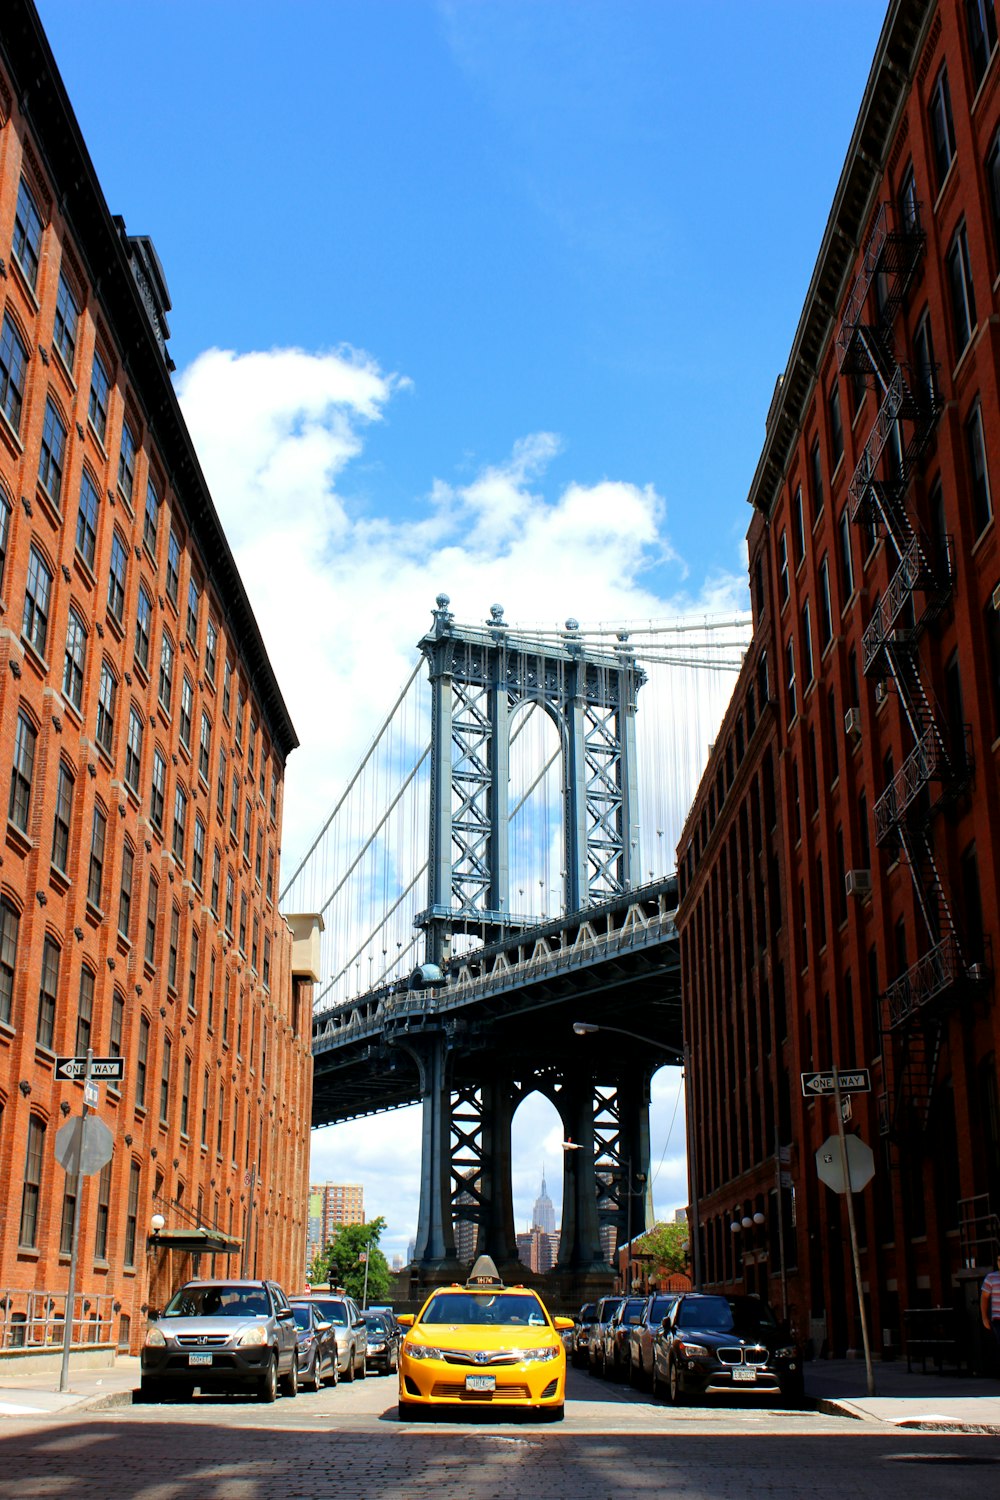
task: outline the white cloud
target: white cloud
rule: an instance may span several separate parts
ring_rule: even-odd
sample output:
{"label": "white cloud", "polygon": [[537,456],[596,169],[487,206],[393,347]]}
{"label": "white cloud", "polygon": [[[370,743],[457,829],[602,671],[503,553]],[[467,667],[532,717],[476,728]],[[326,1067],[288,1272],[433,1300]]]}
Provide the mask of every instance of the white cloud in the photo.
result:
{"label": "white cloud", "polygon": [[[382,371],[371,357],[350,349],[316,353],[291,348],[242,354],[216,349],[205,352],[177,377],[180,400],[301,743],[287,769],[283,845],[286,876],[319,827],[412,667],[415,638],[427,627],[434,597],[445,589],[458,620],[483,619],[494,601],[503,603],[509,621],[650,619],[687,610],[732,610],[745,602],[745,575],[721,573],[696,588],[668,541],[666,500],[652,488],[610,478],[593,485],[570,483],[554,495],[545,494],[546,469],[561,448],[558,436],[542,432],[519,438],[506,458],[484,467],[464,485],[428,476],[428,489],[403,516],[380,515],[370,500],[363,509],[345,497],[340,481],[405,379]],[[404,1251],[415,1226],[419,1134],[410,1116],[400,1114],[355,1122],[315,1136],[313,1179],[364,1181],[370,1213],[385,1212],[393,1227],[391,1248]],[[679,592],[666,599],[647,584],[651,568],[672,563]],[[539,1179],[538,1162],[525,1163],[523,1193],[533,1202]],[[683,1202],[673,1155],[663,1167],[675,1202]]]}

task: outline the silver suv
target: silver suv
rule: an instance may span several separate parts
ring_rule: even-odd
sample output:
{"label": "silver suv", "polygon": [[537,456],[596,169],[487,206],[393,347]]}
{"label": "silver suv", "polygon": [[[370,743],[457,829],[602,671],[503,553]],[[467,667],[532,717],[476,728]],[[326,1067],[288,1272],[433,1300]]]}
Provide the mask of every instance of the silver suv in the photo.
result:
{"label": "silver suv", "polygon": [[340,1377],[349,1381],[366,1376],[367,1326],[354,1300],[342,1292],[313,1292],[296,1297],[297,1302],[312,1302],[317,1308],[324,1320],[332,1324],[336,1340],[338,1369]]}
{"label": "silver suv", "polygon": [[141,1353],[141,1399],[152,1402],[170,1394],[189,1399],[197,1386],[201,1391],[252,1387],[263,1402],[274,1402],[279,1386],[283,1394],[294,1398],[298,1387],[297,1331],[292,1311],[282,1289],[274,1281],[234,1280],[193,1280],[182,1285],[159,1314],[151,1314]]}

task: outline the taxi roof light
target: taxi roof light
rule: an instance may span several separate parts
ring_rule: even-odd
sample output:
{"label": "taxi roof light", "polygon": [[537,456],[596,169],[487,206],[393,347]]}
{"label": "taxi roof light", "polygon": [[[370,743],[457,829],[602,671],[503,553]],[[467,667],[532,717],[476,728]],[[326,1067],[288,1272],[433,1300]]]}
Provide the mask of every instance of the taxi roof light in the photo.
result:
{"label": "taxi roof light", "polygon": [[502,1289],[504,1285],[494,1261],[489,1255],[480,1255],[473,1265],[468,1279],[465,1285],[469,1288],[489,1288]]}

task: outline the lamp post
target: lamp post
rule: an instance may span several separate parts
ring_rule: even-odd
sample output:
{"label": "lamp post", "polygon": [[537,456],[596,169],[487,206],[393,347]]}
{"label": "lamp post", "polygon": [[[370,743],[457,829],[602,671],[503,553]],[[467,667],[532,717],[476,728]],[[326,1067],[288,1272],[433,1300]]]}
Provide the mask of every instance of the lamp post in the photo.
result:
{"label": "lamp post", "polygon": [[619,1034],[661,1050],[683,1067],[685,1080],[685,1107],[691,1216],[691,1234],[693,1246],[692,1266],[695,1290],[700,1292],[702,1283],[700,1233],[697,1192],[696,1151],[695,1135],[692,1126],[689,1082],[690,1066],[690,1047],[686,1042],[682,1050],[655,1039],[618,1026],[579,1021],[573,1023],[573,1032],[580,1037],[602,1032]]}

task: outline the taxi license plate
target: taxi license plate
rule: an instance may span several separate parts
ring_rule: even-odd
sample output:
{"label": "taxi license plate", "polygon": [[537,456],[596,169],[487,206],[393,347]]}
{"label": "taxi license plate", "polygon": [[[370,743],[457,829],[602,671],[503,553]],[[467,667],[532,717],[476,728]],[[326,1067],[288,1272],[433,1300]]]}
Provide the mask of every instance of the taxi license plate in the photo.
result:
{"label": "taxi license plate", "polygon": [[465,1386],[466,1390],[483,1391],[494,1391],[496,1383],[495,1375],[475,1374],[466,1375]]}
{"label": "taxi license plate", "polygon": [[198,1352],[189,1354],[189,1366],[211,1366],[213,1358],[212,1353],[206,1353]]}
{"label": "taxi license plate", "polygon": [[735,1367],[732,1372],[734,1381],[743,1382],[754,1383],[756,1379],[756,1373],[753,1368],[745,1367]]}

